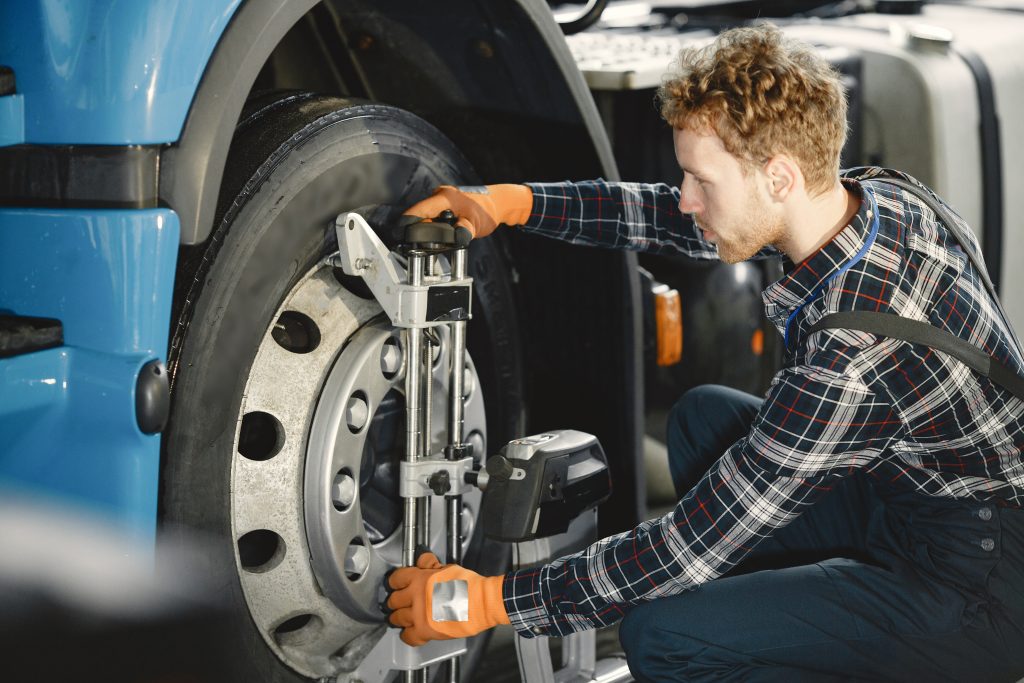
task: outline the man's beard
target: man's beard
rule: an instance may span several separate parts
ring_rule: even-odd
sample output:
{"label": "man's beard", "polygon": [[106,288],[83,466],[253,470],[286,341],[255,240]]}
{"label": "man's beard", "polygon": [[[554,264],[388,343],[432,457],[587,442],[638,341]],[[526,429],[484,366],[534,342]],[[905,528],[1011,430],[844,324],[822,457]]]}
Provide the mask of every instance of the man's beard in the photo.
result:
{"label": "man's beard", "polygon": [[[766,246],[779,244],[785,232],[785,226],[781,220],[774,218],[758,200],[754,200],[747,217],[739,223],[745,227],[738,231],[731,231],[732,235],[727,239],[710,226],[706,226],[717,238],[716,243],[720,260],[731,265],[747,260]],[[702,225],[697,221],[698,228]]]}

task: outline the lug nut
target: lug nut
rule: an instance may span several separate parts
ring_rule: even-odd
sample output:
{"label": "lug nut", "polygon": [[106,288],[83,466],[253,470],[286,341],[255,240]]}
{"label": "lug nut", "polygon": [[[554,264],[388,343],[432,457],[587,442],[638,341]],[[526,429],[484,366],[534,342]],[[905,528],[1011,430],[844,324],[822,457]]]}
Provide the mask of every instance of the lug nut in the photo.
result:
{"label": "lug nut", "polygon": [[401,367],[403,360],[403,353],[397,341],[392,338],[385,342],[381,352],[381,371],[389,378],[397,374]]}
{"label": "lug nut", "polygon": [[362,429],[366,424],[368,417],[368,406],[365,400],[358,395],[354,395],[349,400],[346,410],[345,416],[349,429],[354,433]]}
{"label": "lug nut", "polygon": [[343,471],[338,473],[335,477],[332,487],[332,500],[336,509],[343,511],[352,505],[356,496],[356,491],[355,480],[348,473]]}
{"label": "lug nut", "polygon": [[482,461],[487,456],[484,452],[485,444],[482,436],[479,432],[475,431],[468,436],[467,441],[472,447],[473,459],[478,462]]}
{"label": "lug nut", "polygon": [[464,369],[463,378],[463,400],[467,399],[472,393],[475,388],[475,376],[467,365]]}
{"label": "lug nut", "polygon": [[369,564],[369,552],[366,547],[353,543],[347,548],[344,566],[345,572],[351,580],[357,579],[367,571]]}
{"label": "lug nut", "polygon": [[462,539],[470,538],[472,536],[474,529],[474,517],[472,512],[467,505],[463,505],[461,512],[461,523],[460,528]]}

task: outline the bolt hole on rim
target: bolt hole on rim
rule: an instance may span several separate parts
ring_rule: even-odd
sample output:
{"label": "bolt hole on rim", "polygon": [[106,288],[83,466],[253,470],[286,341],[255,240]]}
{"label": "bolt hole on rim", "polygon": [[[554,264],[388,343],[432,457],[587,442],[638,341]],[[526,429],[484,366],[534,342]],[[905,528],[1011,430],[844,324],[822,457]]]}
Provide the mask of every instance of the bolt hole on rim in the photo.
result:
{"label": "bolt hole on rim", "polygon": [[244,414],[240,430],[238,448],[238,453],[249,460],[260,461],[268,460],[279,453],[284,444],[284,437],[283,428],[279,420],[271,414],[259,410]]}
{"label": "bolt hole on rim", "polygon": [[299,646],[314,639],[322,628],[323,624],[322,620],[314,614],[305,613],[294,616],[283,622],[274,629],[274,639],[281,646]]}
{"label": "bolt hole on rim", "polygon": [[320,345],[320,331],[317,325],[309,316],[297,311],[289,310],[282,313],[274,325],[272,335],[275,341],[283,348],[293,353],[304,354],[314,351]]}
{"label": "bolt hole on rim", "polygon": [[283,557],[285,552],[285,542],[276,532],[266,529],[259,529],[247,533],[238,539],[237,543],[240,563],[245,570],[252,572],[265,572],[275,567]]}

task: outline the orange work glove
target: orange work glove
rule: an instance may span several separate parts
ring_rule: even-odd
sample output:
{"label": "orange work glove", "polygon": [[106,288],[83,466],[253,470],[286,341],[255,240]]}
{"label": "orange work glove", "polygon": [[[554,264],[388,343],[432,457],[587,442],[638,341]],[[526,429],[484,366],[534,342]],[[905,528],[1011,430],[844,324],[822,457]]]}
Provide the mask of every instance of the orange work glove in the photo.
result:
{"label": "orange work glove", "polygon": [[387,579],[387,587],[393,591],[387,599],[387,607],[393,610],[389,616],[390,625],[402,628],[401,639],[410,646],[420,646],[429,641],[468,637],[500,624],[510,623],[502,598],[503,576],[484,577],[459,565],[442,565],[433,553],[427,552],[420,555],[414,567],[405,567],[394,570]]}
{"label": "orange work glove", "polygon": [[527,185],[511,184],[495,184],[497,185],[455,187],[448,185],[441,185],[433,195],[408,208],[404,214],[431,220],[446,210],[450,210],[458,217],[457,224],[470,230],[474,238],[489,236],[500,224],[520,225],[528,219],[532,210],[533,200],[532,190]]}

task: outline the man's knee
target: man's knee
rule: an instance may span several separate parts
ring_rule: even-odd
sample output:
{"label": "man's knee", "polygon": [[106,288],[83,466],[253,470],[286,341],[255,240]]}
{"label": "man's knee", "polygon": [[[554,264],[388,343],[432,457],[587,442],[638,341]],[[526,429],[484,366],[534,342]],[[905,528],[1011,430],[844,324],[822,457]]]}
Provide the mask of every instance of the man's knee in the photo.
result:
{"label": "man's knee", "polygon": [[669,414],[666,427],[669,468],[678,495],[683,495],[705,472],[712,462],[721,454],[715,441],[713,431],[708,428],[708,410],[713,408],[720,387],[712,385],[703,385],[687,390],[673,406]]}
{"label": "man's knee", "polygon": [[675,403],[670,411],[668,421],[670,427],[677,426],[685,428],[690,421],[699,414],[701,410],[700,405],[704,397],[714,392],[714,385],[703,385],[687,389]]}
{"label": "man's knee", "polygon": [[[739,681],[753,680],[750,674],[757,661],[723,644],[719,640],[729,641],[731,636],[719,632],[713,623],[679,622],[681,611],[667,606],[657,600],[650,603],[643,603],[631,609],[619,625],[619,637],[632,677],[639,683],[653,683],[687,681],[695,682],[724,680]],[[783,677],[769,677],[768,680],[784,680]]]}
{"label": "man's knee", "polygon": [[699,386],[688,390],[678,399],[671,409],[667,421],[667,438],[670,457],[674,454],[679,457],[688,458],[695,454],[698,448],[700,417],[702,410],[701,405],[706,397],[711,391],[712,387],[706,386]]}
{"label": "man's knee", "polygon": [[652,632],[648,604],[642,604],[632,608],[621,622],[619,628],[619,635],[620,643],[625,653],[630,671],[635,680],[640,681],[648,680],[646,673],[649,668],[650,657],[653,653]]}
{"label": "man's knee", "polygon": [[650,603],[643,603],[632,608],[620,624],[619,637],[632,677],[639,683],[652,683],[668,681],[688,681],[711,680],[711,676],[705,675],[701,667],[700,652],[705,645],[700,638],[695,638],[679,623],[665,624],[670,617],[666,614],[665,606],[656,600]]}

